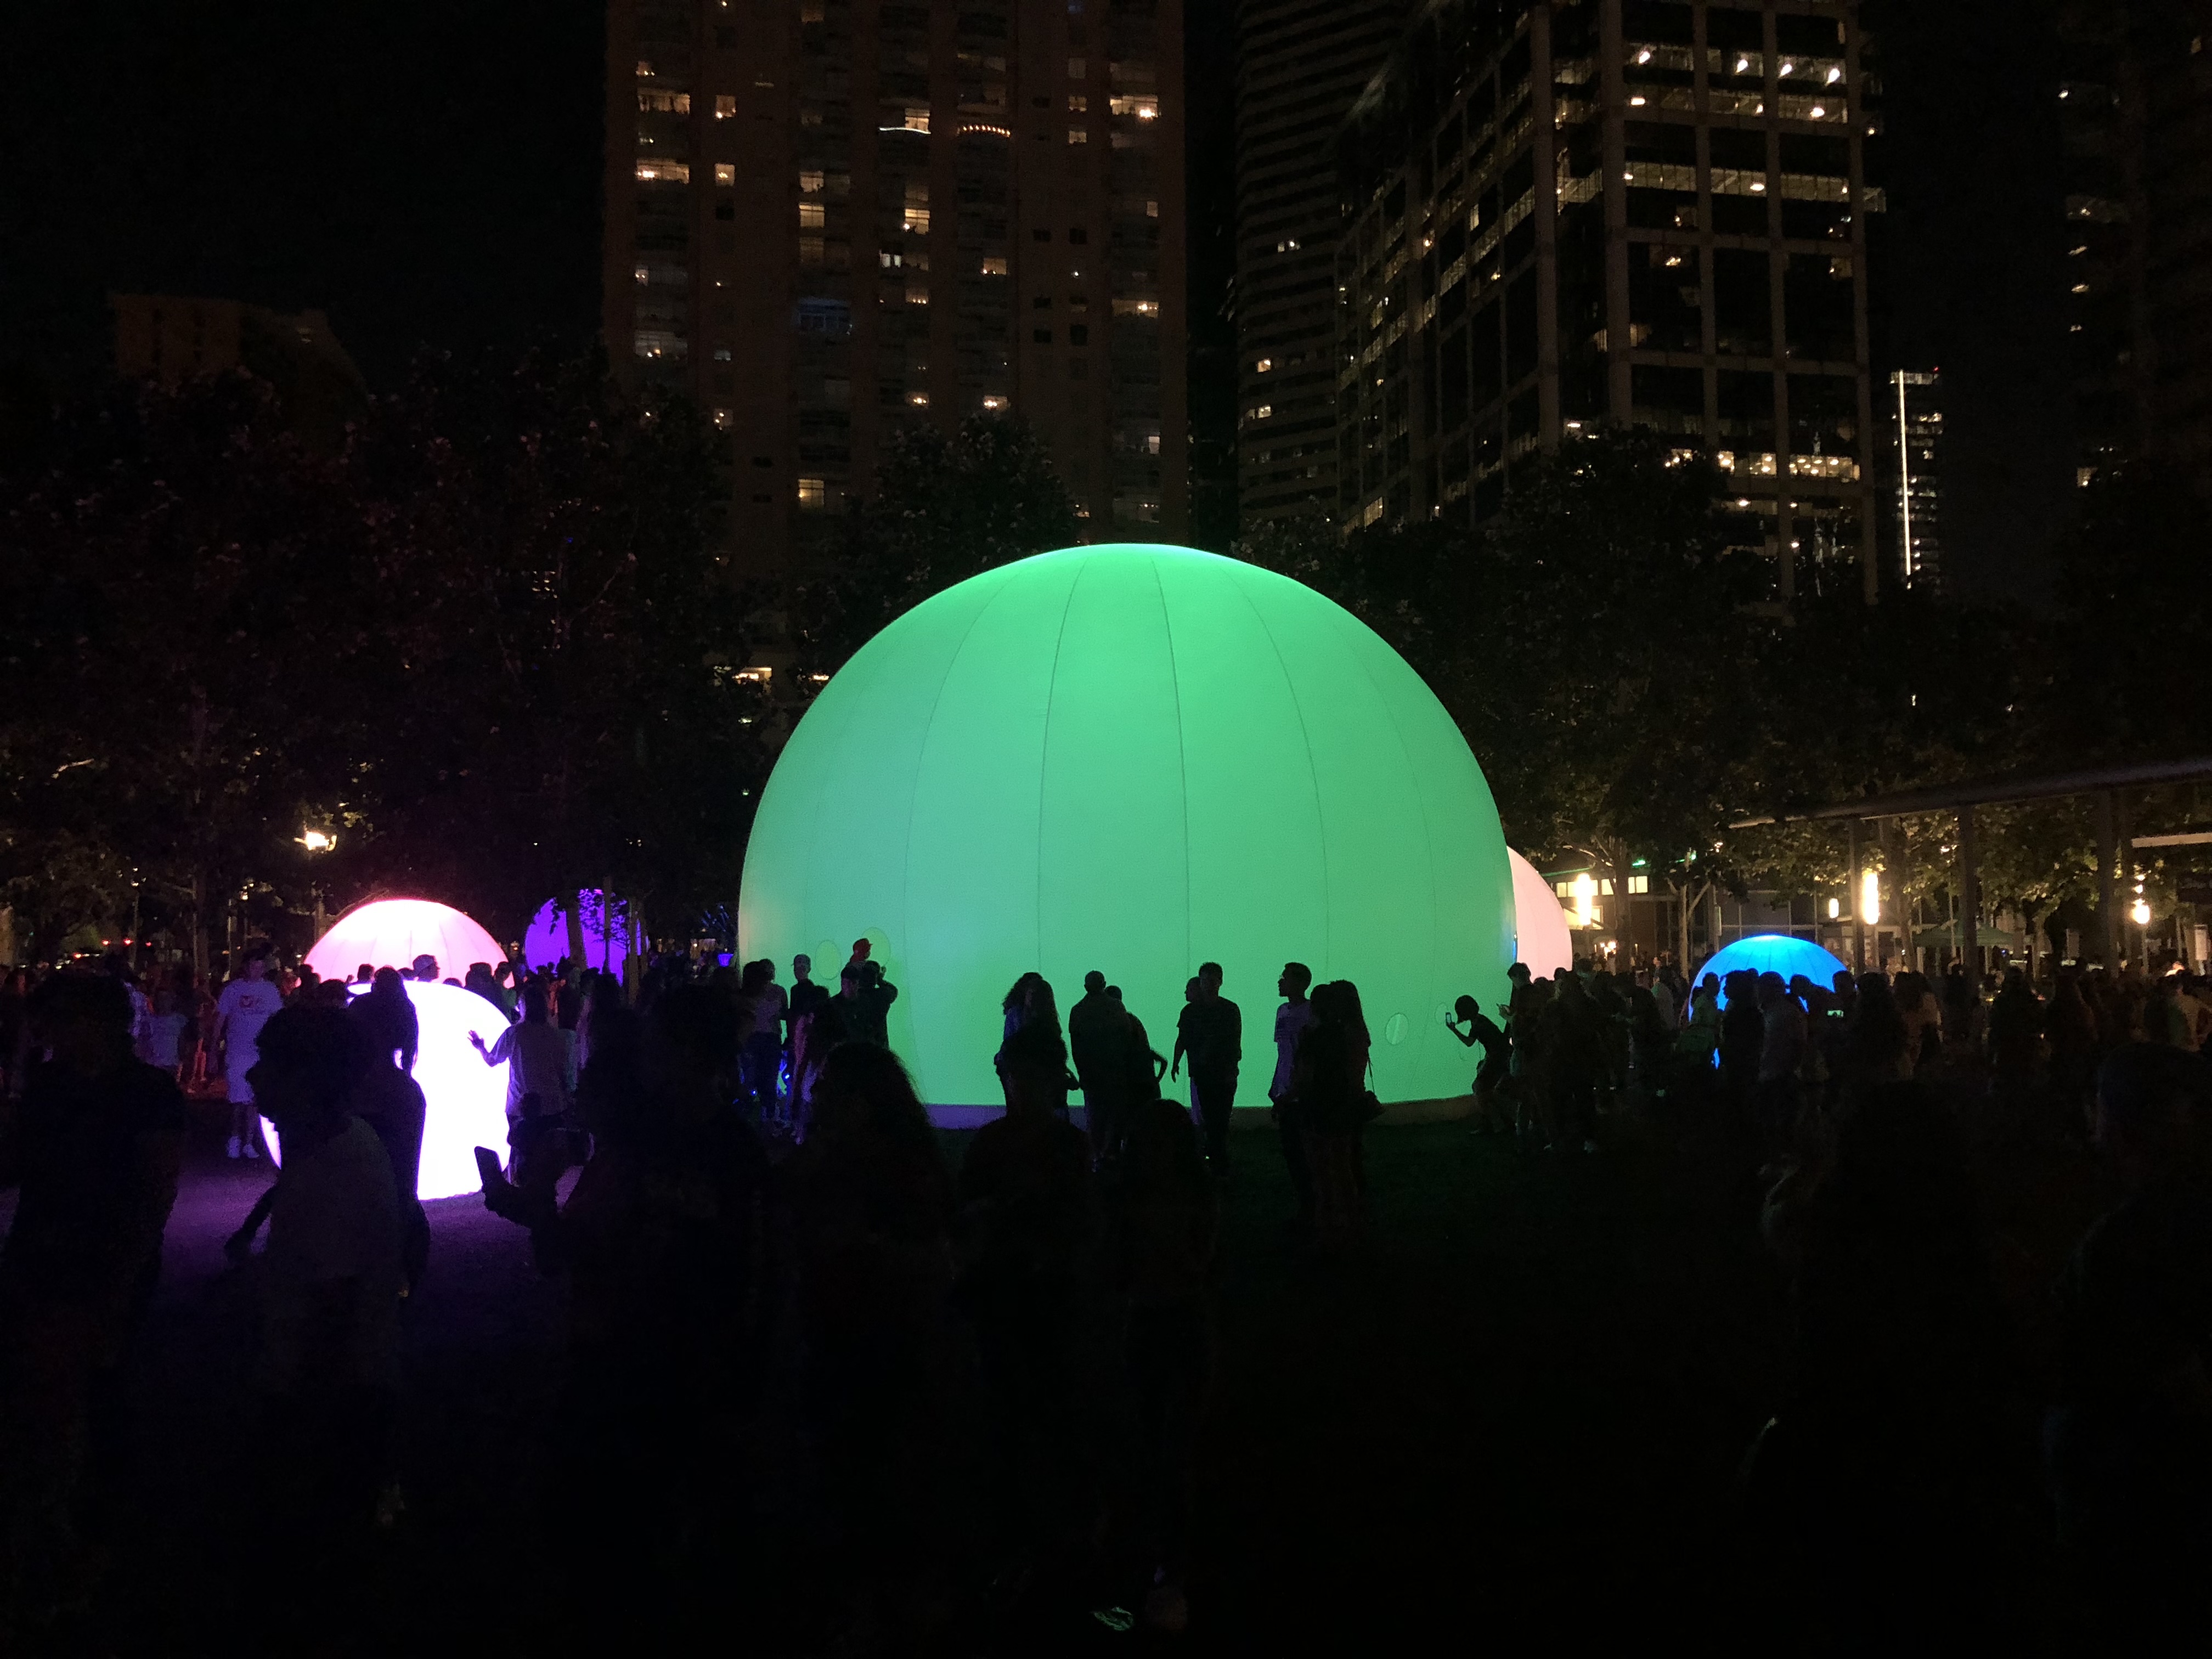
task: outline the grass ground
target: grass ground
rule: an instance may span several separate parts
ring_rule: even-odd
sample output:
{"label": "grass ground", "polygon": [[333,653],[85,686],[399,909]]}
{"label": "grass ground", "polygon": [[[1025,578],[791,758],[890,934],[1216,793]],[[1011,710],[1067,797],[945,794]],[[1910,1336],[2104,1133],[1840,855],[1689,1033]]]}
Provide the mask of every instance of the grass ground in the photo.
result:
{"label": "grass ground", "polygon": [[[1285,1237],[1291,1196],[1272,1132],[1238,1133],[1224,1196],[1220,1377],[1203,1457],[1190,1647],[1225,1653],[1615,1648],[1670,1638],[1733,1647],[1735,1471],[1782,1388],[1787,1298],[1757,1243],[1757,1172],[1740,1149],[1696,1130],[1657,1138],[1616,1123],[1601,1155],[1523,1156],[1455,1122],[1370,1130],[1371,1245],[1358,1260],[1316,1265]],[[404,1459],[410,1508],[380,1565],[380,1609],[355,1650],[404,1653],[531,1651],[517,1634],[559,1599],[565,1563],[532,1524],[548,1478],[544,1434],[559,1378],[561,1291],[532,1271],[526,1237],[464,1198],[432,1206],[433,1271],[411,1306]],[[211,1139],[196,1147],[171,1230],[165,1279],[141,1346],[135,1382],[143,1486],[110,1580],[102,1651],[306,1651],[255,1625],[256,1565],[243,1553],[238,1493],[254,1427],[244,1371],[252,1333],[249,1287],[219,1248],[267,1177],[266,1166],[225,1164]],[[2000,1266],[2033,1302],[2087,1214],[2077,1158],[1989,1160]]]}

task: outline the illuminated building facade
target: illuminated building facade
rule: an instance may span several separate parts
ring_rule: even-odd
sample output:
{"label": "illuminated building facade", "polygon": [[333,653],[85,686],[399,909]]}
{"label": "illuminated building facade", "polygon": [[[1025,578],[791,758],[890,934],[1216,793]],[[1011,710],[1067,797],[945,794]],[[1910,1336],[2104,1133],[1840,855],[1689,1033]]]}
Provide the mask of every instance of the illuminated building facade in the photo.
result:
{"label": "illuminated building facade", "polygon": [[319,309],[289,314],[230,299],[112,292],[108,298],[114,321],[114,369],[119,379],[153,380],[168,387],[196,377],[244,368],[275,387],[293,428],[318,443],[334,444],[366,409],[368,392],[361,374]]}
{"label": "illuminated building facade", "polygon": [[1238,10],[1236,166],[1236,320],[1238,356],[1238,498],[1243,523],[1336,512],[1336,250],[1342,222],[1335,154],[1336,130],[1395,44],[1413,7],[1409,0],[1244,0]]}
{"label": "illuminated building facade", "polygon": [[2135,457],[2165,459],[2185,468],[2203,489],[2212,489],[2212,6],[2201,0],[2068,0],[2058,15],[2066,76],[2058,91],[2063,159],[2074,408],[2081,445],[2079,475],[2085,484],[2102,465]]}
{"label": "illuminated building facade", "polygon": [[1879,457],[1884,496],[1881,539],[1885,574],[1908,586],[1940,589],[1942,580],[1941,537],[1943,416],[1940,373],[1894,369],[1881,381],[1876,418],[1882,434]]}
{"label": "illuminated building facade", "polygon": [[744,570],[781,572],[848,501],[865,495],[884,447],[902,428],[1006,409],[1030,421],[1097,533],[1170,536],[1186,507],[1181,0],[617,0],[609,6],[604,329],[611,355],[635,380],[684,390],[728,434],[733,479],[729,538]]}
{"label": "illuminated building facade", "polygon": [[1343,136],[1349,218],[1339,258],[1339,494],[1340,522],[1483,521],[1498,513],[1516,467],[1599,423],[1650,427],[1715,459],[1729,483],[1747,541],[1770,551],[1782,600],[1807,581],[1876,588],[1875,387],[1867,342],[1867,219],[1883,202],[1868,179],[1866,141],[1876,131],[1868,47],[1851,0],[1431,0],[1357,106]]}

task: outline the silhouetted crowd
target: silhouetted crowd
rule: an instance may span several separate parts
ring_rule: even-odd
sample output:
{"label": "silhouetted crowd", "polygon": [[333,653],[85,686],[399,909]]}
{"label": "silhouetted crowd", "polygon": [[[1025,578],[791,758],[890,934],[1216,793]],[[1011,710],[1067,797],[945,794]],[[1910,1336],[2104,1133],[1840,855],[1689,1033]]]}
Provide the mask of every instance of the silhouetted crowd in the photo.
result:
{"label": "silhouetted crowd", "polygon": [[[861,940],[830,991],[799,957],[787,988],[769,964],[657,961],[629,991],[611,976],[473,965],[465,982],[509,1019],[483,1059],[508,1065],[508,1148],[479,1150],[485,1206],[526,1231],[536,1266],[567,1284],[567,1361],[545,1455],[560,1468],[541,1547],[591,1566],[566,1586],[560,1640],[653,1645],[696,1626],[737,1551],[774,1538],[789,1648],[860,1653],[972,1650],[979,1631],[1184,1629],[1196,1474],[1215,1358],[1218,1208],[1243,1053],[1243,1017],[1211,963],[1190,979],[1168,1055],[1100,972],[1066,1015],[1041,974],[1010,988],[995,1062],[1005,1106],[951,1158],[885,1035],[897,992]],[[1741,1474],[1747,1592],[1844,1644],[1894,1628],[1996,1528],[1994,1510],[2041,1502],[2087,1594],[2121,1630],[2196,1609],[2212,1528],[2212,1085],[2199,1051],[2212,1017],[2201,981],[2062,969],[2045,996],[2014,970],[1991,991],[1965,973],[1705,978],[1581,963],[1540,980],[1517,965],[1496,1019],[1462,996],[1447,1022],[1474,1059],[1473,1127],[1536,1159],[1703,1134],[1742,1147],[1760,1173],[1759,1231],[1791,1298],[1790,1364]],[[149,999],[121,969],[12,980],[0,1005],[9,1097],[0,1175],[21,1190],[0,1270],[0,1482],[8,1632],[37,1632],[97,1591],[103,1510],[117,1486],[120,1374],[155,1283],[191,1119],[185,1090],[218,1062],[231,1083],[231,1157],[252,1157],[264,1119],[282,1142],[283,1173],[229,1242],[234,1260],[258,1255],[264,1310],[252,1386],[255,1547],[274,1620],[327,1602],[404,1503],[402,1322],[431,1260],[430,1224],[415,1195],[426,1112],[407,978],[439,981],[437,963],[361,969],[351,984],[276,981],[250,951],[196,1046],[191,981]],[[1357,1250],[1370,1226],[1364,1136],[1378,1115],[1358,989],[1289,963],[1279,978],[1267,1099],[1304,1249],[1323,1261]],[[2008,1310],[1968,1164],[1973,1143],[2094,1146],[2108,1165],[2112,1200],[2049,1297],[2048,1389],[2022,1406],[2022,1322]],[[2041,1413],[2044,1495],[2019,1492],[2003,1449],[2021,1409]],[[1187,1069],[1192,1110],[1163,1094]]]}

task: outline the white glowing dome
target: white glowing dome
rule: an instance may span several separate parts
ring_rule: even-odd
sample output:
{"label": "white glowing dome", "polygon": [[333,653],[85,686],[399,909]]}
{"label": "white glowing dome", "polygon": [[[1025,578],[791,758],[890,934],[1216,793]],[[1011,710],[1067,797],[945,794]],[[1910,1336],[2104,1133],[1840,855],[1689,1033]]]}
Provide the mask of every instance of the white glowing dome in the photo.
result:
{"label": "white glowing dome", "polygon": [[1566,916],[1550,884],[1520,853],[1509,849],[1514,892],[1517,960],[1528,966],[1535,977],[1548,978],[1559,969],[1573,967],[1573,951]]}
{"label": "white glowing dome", "polygon": [[[490,1046],[508,1024],[500,1009],[474,993],[442,984],[408,982],[405,988],[419,1021],[419,1044],[413,1077],[425,1094],[427,1112],[416,1195],[424,1201],[477,1192],[482,1185],[473,1149],[486,1146],[505,1157],[508,1062],[489,1066],[468,1040],[472,1030]],[[281,1164],[281,1146],[275,1128],[264,1117],[263,1124],[272,1161]]]}
{"label": "white glowing dome", "polygon": [[404,968],[425,952],[437,958],[440,977],[463,978],[471,963],[497,963],[506,954],[495,939],[470,916],[449,906],[423,899],[394,898],[359,905],[339,918],[307,954],[306,961],[321,977],[350,980],[359,966]]}

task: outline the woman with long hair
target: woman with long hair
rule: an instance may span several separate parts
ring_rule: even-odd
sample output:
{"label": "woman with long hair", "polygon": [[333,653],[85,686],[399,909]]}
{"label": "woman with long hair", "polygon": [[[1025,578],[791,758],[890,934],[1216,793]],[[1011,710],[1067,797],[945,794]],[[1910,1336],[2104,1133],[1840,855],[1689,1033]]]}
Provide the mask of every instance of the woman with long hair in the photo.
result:
{"label": "woman with long hair", "polygon": [[1346,980],[1317,986],[1311,994],[1316,1019],[1298,1044],[1293,1083],[1315,1186],[1315,1227],[1317,1242],[1326,1245],[1346,1243],[1358,1231],[1361,1210],[1359,1135],[1367,1118],[1370,1040],[1356,987]]}

